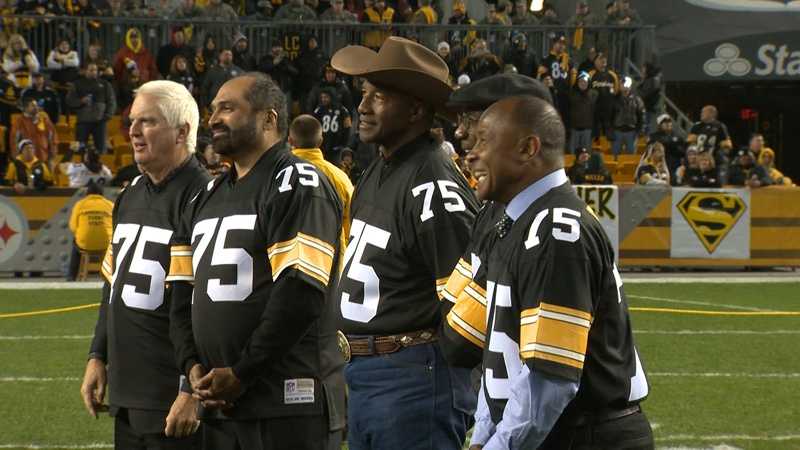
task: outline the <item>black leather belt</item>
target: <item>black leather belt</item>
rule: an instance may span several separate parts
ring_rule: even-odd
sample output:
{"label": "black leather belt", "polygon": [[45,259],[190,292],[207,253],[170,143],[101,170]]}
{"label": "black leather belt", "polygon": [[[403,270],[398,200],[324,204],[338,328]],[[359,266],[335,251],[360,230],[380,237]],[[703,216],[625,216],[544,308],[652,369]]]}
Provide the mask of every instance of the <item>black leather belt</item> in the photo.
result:
{"label": "black leather belt", "polygon": [[581,414],[575,421],[575,427],[581,427],[593,424],[598,424],[615,420],[635,414],[641,411],[641,407],[637,404],[623,409],[607,410],[602,410],[595,412]]}
{"label": "black leather belt", "polygon": [[407,333],[385,336],[358,336],[348,335],[347,340],[349,344],[350,352],[353,356],[369,356],[387,354],[396,352],[403,348],[433,342],[437,339],[434,329],[426,329]]}

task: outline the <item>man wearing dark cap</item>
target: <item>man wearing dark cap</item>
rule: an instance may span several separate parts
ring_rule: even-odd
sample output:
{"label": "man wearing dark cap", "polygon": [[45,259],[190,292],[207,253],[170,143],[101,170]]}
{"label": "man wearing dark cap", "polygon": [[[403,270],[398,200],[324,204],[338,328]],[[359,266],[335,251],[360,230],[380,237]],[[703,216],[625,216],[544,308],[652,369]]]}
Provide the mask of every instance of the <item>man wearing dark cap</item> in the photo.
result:
{"label": "man wearing dark cap", "polygon": [[335,53],[331,62],[336,71],[364,78],[363,97],[358,109],[360,115],[359,134],[363,142],[378,144],[381,156],[368,167],[360,179],[351,204],[352,225],[341,278],[334,298],[339,304],[339,327],[346,334],[352,359],[344,370],[350,393],[348,409],[348,440],[350,449],[402,449],[457,450],[463,446],[470,412],[475,408],[475,397],[469,386],[469,371],[448,366],[441,353],[437,332],[441,319],[439,294],[466,245],[478,204],[464,177],[429,134],[436,113],[446,113],[445,105],[452,91],[448,83],[449,71],[446,64],[432,51],[404,38],[388,37],[378,52],[362,46],[349,46]]}
{"label": "man wearing dark cap", "polygon": [[[481,362],[486,326],[486,271],[482,263],[495,241],[494,229],[503,212],[503,206],[488,201],[478,214],[472,229],[471,241],[449,278],[441,294],[443,305],[442,311],[446,315],[440,334],[441,346],[450,364],[466,367],[475,367]],[[540,81],[520,74],[502,74],[489,77],[470,84],[454,92],[447,104],[448,109],[460,112],[456,135],[462,139],[462,148],[468,155],[476,143],[476,125],[481,113],[492,104],[507,97],[524,95],[540,98],[552,104],[550,92]]]}

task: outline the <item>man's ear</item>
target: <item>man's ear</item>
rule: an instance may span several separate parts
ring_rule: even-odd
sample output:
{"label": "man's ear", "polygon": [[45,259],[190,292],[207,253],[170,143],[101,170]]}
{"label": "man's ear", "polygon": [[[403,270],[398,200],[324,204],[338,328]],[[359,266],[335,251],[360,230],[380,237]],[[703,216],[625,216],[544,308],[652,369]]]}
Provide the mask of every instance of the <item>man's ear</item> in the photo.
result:
{"label": "man's ear", "polygon": [[521,161],[527,162],[537,157],[541,152],[541,141],[538,136],[534,135],[528,135],[530,136],[523,137],[520,141],[520,145],[518,150]]}
{"label": "man's ear", "polygon": [[273,109],[269,109],[264,113],[263,124],[265,130],[273,131],[277,131],[277,127],[278,113]]}
{"label": "man's ear", "polygon": [[410,122],[414,123],[424,119],[429,114],[433,115],[434,113],[431,109],[431,107],[419,101],[414,100],[411,105],[411,110],[409,116]]}
{"label": "man's ear", "polygon": [[178,128],[178,133],[176,141],[177,144],[181,144],[185,145],[187,142],[188,135],[190,131],[190,127],[189,124],[185,124],[179,127]]}

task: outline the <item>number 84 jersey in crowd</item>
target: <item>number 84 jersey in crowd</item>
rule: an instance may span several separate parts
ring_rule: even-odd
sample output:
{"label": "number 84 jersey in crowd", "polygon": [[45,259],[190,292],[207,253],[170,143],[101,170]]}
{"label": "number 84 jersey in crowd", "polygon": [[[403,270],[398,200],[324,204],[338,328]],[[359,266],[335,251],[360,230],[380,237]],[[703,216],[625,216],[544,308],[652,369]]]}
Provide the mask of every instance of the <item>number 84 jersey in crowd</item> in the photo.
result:
{"label": "number 84 jersey in crowd", "polygon": [[483,379],[484,394],[494,423],[498,423],[511,393],[510,377],[515,377],[526,363],[531,371],[580,382],[578,393],[564,414],[619,408],[638,402],[647,395],[648,387],[634,343],[622,282],[614,262],[613,249],[594,213],[575,194],[569,182],[551,190],[532,204],[514,223],[508,235],[496,242],[487,261],[487,299],[488,317]]}
{"label": "number 84 jersey in crowd", "polygon": [[345,254],[345,261],[335,300],[340,306],[340,329],[347,334],[362,335],[384,335],[414,331],[438,326],[441,319],[439,294],[468,242],[471,226],[478,208],[478,203],[463,176],[450,159],[426,133],[393,153],[388,159],[378,158],[364,173],[355,190],[351,206],[351,234]]}

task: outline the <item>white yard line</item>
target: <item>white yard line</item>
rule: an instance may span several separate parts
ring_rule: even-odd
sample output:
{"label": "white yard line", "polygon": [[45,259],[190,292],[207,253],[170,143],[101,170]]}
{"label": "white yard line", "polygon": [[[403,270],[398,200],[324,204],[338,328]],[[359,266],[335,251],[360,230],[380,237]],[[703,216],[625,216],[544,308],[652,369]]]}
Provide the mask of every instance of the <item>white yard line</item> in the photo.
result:
{"label": "white yard line", "polygon": [[99,281],[73,282],[56,281],[0,281],[0,290],[58,290],[96,289],[102,288],[103,283]]}
{"label": "white yard line", "polygon": [[90,335],[64,335],[56,336],[34,335],[6,336],[0,335],[0,341],[8,340],[12,341],[23,340],[81,340],[90,339],[94,336]]}
{"label": "white yard line", "polygon": [[663,442],[668,441],[729,441],[735,440],[744,441],[785,441],[800,440],[800,434],[791,434],[771,436],[748,435],[742,434],[713,435],[676,434],[678,435],[671,435],[656,437],[654,441],[659,441]]}
{"label": "white yard line", "polygon": [[626,294],[626,297],[636,299],[641,299],[661,302],[675,304],[694,305],[714,307],[724,308],[736,310],[751,311],[770,311],[772,310],[754,307],[726,304],[715,303],[702,301],[674,299],[662,297],[648,296],[633,294]]}
{"label": "white yard line", "polygon": [[783,378],[787,379],[800,378],[800,373],[749,373],[745,372],[731,373],[709,372],[647,372],[647,377],[683,377],[688,378],[692,377],[709,378]]}
{"label": "white yard line", "polygon": [[74,381],[81,381],[81,378],[75,377],[39,377],[19,376],[17,377],[11,376],[9,377],[0,377],[0,382],[51,382]]}
{"label": "white yard line", "polygon": [[0,444],[0,449],[97,449],[112,448],[115,446],[110,443],[92,443],[90,444]]}
{"label": "white yard line", "polygon": [[636,334],[669,335],[793,335],[800,334],[800,330],[634,330],[635,335]]}
{"label": "white yard line", "polygon": [[689,276],[662,276],[656,277],[640,276],[623,273],[622,277],[624,284],[698,284],[702,283],[709,284],[730,284],[734,283],[747,284],[782,283],[800,283],[800,275],[787,275],[761,276],[730,276],[730,274],[715,276],[713,275],[693,277]]}

